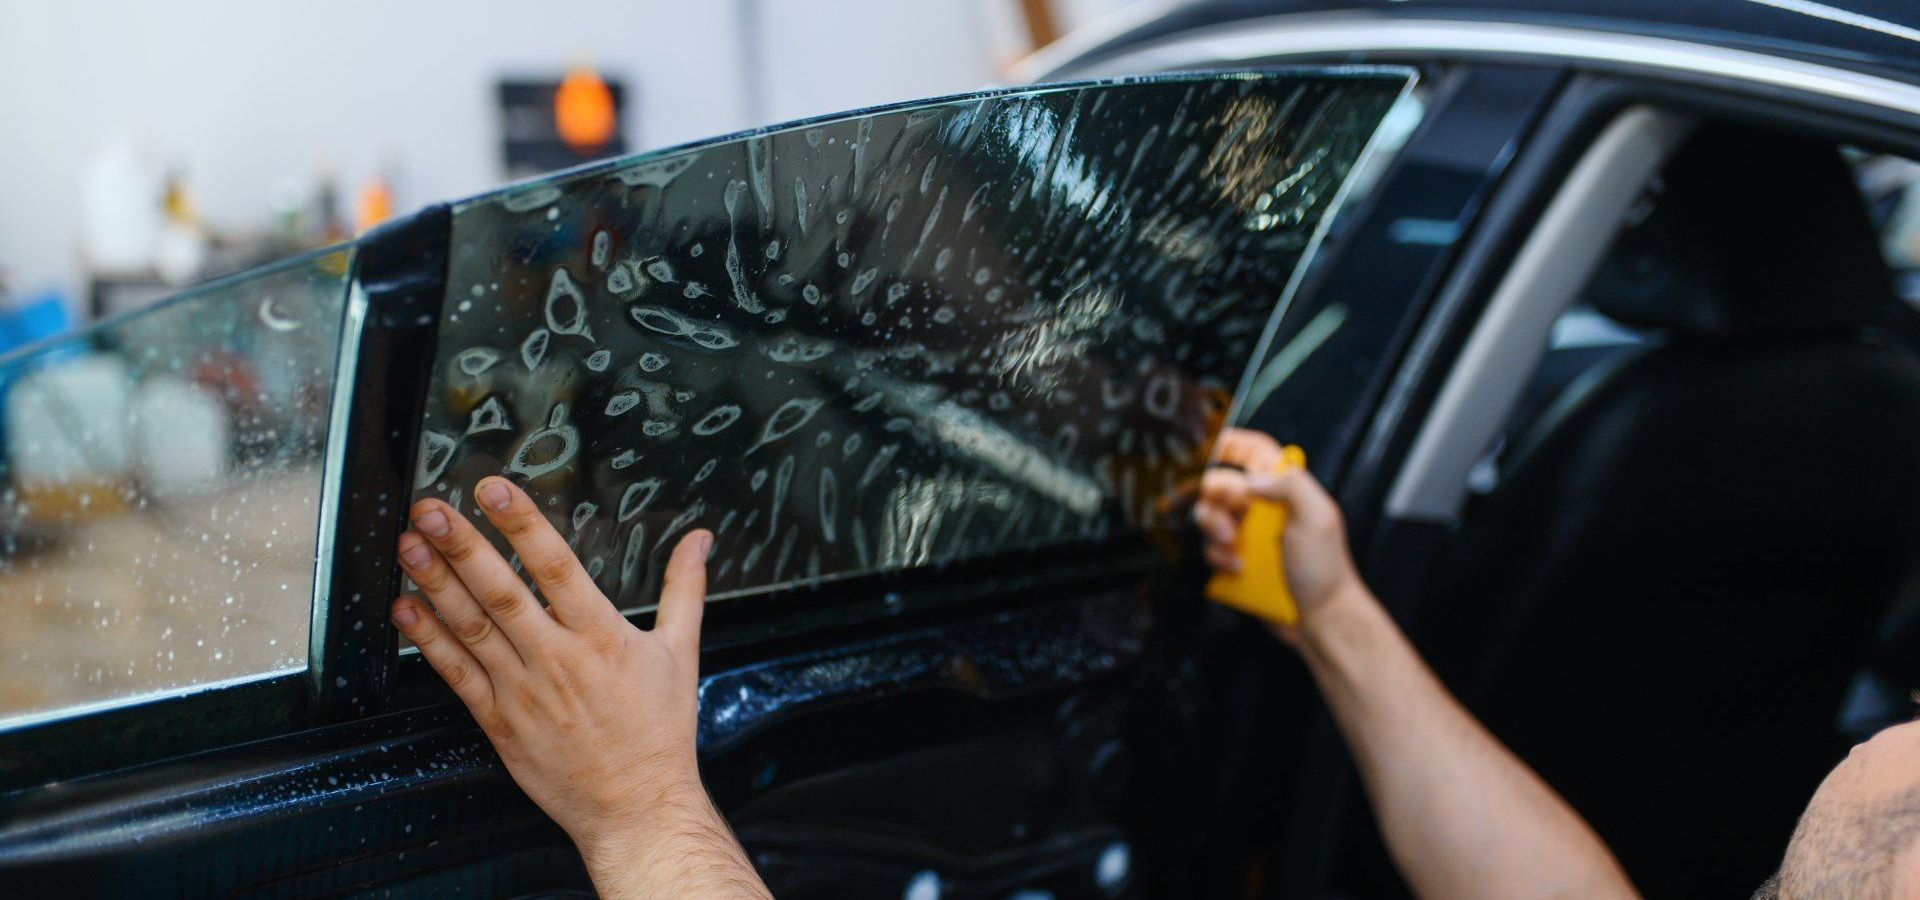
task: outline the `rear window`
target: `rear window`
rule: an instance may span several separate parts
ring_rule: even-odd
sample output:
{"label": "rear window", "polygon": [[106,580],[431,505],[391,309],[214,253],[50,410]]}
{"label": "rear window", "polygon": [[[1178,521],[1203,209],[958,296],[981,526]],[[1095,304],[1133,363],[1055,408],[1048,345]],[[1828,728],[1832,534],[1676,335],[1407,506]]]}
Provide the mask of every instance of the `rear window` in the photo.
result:
{"label": "rear window", "polygon": [[0,727],[153,696],[300,670],[306,666],[308,627],[315,582],[321,469],[347,290],[349,252],[338,251],[293,261],[197,291],[75,337],[26,349],[0,361],[4,455],[0,455]]}
{"label": "rear window", "polygon": [[714,529],[714,597],[1105,539],[1152,526],[1167,490],[1197,472],[1242,376],[1380,121],[1411,82],[1405,71],[1355,70],[1150,80],[996,93],[806,123],[533,182],[456,207],[448,289],[420,453],[415,497],[441,497],[472,514],[471,484],[498,472],[524,483],[609,595],[628,610],[650,602],[672,543],[691,527]]}

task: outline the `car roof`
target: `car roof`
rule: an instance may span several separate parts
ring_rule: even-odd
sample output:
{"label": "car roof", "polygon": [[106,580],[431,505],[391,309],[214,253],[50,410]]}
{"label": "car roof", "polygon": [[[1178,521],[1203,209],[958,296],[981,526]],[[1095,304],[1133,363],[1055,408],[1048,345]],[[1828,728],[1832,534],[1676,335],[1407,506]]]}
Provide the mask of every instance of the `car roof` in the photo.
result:
{"label": "car roof", "polygon": [[1813,0],[1200,0],[1174,9],[1098,43],[1078,56],[1082,60],[1096,59],[1163,36],[1260,17],[1300,13],[1351,13],[1399,19],[1444,19],[1562,26],[1693,41],[1821,62],[1911,81],[1920,81],[1920,12],[1906,0],[1836,0],[1830,3]]}

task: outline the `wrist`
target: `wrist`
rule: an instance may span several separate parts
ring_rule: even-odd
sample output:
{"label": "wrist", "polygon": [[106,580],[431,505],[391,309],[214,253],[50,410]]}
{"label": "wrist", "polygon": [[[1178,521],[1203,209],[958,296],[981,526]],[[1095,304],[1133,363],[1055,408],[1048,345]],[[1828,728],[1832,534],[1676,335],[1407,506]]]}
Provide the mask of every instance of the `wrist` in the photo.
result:
{"label": "wrist", "polygon": [[575,838],[598,895],[609,900],[644,900],[693,896],[770,897],[735,836],[696,777],[667,789],[636,816],[587,839]]}
{"label": "wrist", "polygon": [[1347,579],[1330,594],[1326,600],[1310,609],[1302,609],[1301,651],[1310,664],[1326,665],[1348,656],[1354,650],[1370,642],[1368,637],[1378,625],[1382,611],[1377,601],[1359,578],[1355,576]]}
{"label": "wrist", "polygon": [[601,816],[591,823],[566,828],[598,884],[602,870],[627,867],[636,859],[656,853],[676,836],[687,833],[690,826],[702,826],[720,818],[698,777],[674,776],[653,781],[643,787],[637,796],[618,810]]}

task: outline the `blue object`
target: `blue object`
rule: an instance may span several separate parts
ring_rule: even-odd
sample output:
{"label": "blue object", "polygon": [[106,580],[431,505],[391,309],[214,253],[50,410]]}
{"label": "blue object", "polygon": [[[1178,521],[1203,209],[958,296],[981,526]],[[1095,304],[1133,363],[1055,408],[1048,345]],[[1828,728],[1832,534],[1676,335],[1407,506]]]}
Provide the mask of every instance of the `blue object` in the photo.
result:
{"label": "blue object", "polygon": [[70,324],[70,318],[64,297],[57,291],[48,291],[19,306],[0,310],[0,353],[5,353],[23,345],[68,331]]}

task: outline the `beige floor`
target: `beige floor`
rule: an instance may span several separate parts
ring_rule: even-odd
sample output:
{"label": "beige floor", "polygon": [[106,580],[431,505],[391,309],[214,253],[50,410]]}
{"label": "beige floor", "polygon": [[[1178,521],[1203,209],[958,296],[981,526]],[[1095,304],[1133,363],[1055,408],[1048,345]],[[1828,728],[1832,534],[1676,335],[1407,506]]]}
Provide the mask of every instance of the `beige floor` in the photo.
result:
{"label": "beige floor", "polygon": [[317,474],[303,471],[248,478],[215,495],[133,502],[128,510],[87,518],[0,552],[0,720],[304,665],[313,576]]}

